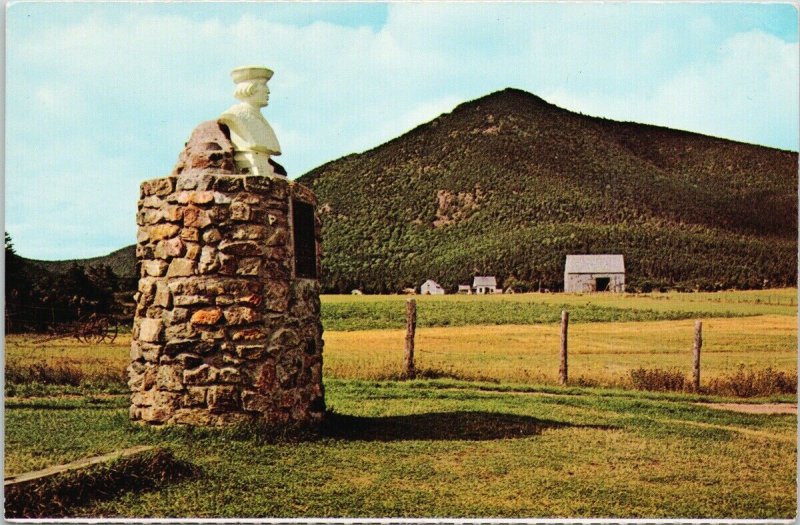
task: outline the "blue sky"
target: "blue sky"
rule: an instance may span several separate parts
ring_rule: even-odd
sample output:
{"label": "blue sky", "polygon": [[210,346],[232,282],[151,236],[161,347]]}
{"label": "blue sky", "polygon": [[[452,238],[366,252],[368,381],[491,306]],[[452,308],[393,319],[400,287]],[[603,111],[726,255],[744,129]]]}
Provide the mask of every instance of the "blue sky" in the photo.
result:
{"label": "blue sky", "polygon": [[785,149],[798,150],[798,62],[798,15],[794,4],[532,3],[50,3],[20,2],[11,4],[6,13],[6,102],[5,225],[21,255],[44,259],[81,258],[105,254],[134,242],[136,201],[140,181],[169,174],[186,139],[198,122],[213,119],[234,102],[229,71],[238,65],[263,64],[273,69],[270,104],[263,112],[276,131],[284,152],[278,159],[294,178],[334,158],[374,147],[464,102],[507,87],[522,88],[564,108],[610,119],[651,123]]}

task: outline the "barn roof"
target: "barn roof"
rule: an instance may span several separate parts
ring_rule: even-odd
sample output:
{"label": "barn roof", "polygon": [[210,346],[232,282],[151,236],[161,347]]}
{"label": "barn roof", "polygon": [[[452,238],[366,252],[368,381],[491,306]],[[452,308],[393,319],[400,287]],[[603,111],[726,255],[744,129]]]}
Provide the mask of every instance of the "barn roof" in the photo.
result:
{"label": "barn roof", "polygon": [[496,278],[493,276],[475,276],[473,283],[473,287],[484,286],[497,286]]}
{"label": "barn roof", "polygon": [[429,279],[425,281],[421,286],[423,286],[427,285],[432,286],[436,288],[441,288],[441,286],[436,282],[431,279]]}
{"label": "barn roof", "polygon": [[625,271],[623,254],[601,254],[597,255],[566,255],[565,273],[573,274],[578,273],[624,273]]}

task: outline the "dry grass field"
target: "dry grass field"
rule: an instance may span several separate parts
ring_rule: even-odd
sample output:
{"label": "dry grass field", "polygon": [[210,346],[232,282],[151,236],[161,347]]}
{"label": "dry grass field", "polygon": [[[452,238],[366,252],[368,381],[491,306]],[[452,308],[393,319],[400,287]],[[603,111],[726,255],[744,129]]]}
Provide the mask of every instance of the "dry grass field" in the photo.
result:
{"label": "dry grass field", "polygon": [[[416,363],[419,368],[437,370],[458,378],[520,383],[555,383],[558,378],[560,329],[558,325],[501,325],[418,329],[416,341]],[[679,369],[690,375],[692,363],[693,320],[674,321],[574,324],[569,331],[569,376],[604,385],[624,386],[630,370],[637,368]],[[707,379],[735,372],[741,366],[750,369],[775,369],[796,374],[797,346],[797,327],[795,319],[787,316],[758,316],[743,318],[714,318],[704,321],[704,343],[702,355],[702,378]],[[325,373],[338,378],[381,378],[400,373],[406,332],[402,330],[369,330],[354,332],[325,332]]]}
{"label": "dry grass field", "polygon": [[[462,379],[532,384],[554,384],[558,379],[560,326],[539,324],[419,328],[416,339],[416,363],[418,368],[440,376]],[[676,369],[691,374],[693,320],[673,321],[575,324],[569,328],[569,376],[580,384],[595,384],[607,386],[629,386],[629,371],[638,368]],[[738,318],[712,318],[704,321],[704,343],[702,355],[702,379],[706,380],[733,373],[741,367],[755,370],[768,368],[789,373],[797,373],[797,326],[794,317],[772,315]],[[405,331],[388,330],[325,331],[324,372],[326,376],[342,379],[384,379],[398,376],[401,371]],[[37,336],[11,335],[6,338],[6,367],[29,366],[44,362],[55,367],[80,369],[86,377],[110,379],[122,373],[128,362],[130,335],[122,334],[113,344],[91,345],[67,339],[37,344]]]}

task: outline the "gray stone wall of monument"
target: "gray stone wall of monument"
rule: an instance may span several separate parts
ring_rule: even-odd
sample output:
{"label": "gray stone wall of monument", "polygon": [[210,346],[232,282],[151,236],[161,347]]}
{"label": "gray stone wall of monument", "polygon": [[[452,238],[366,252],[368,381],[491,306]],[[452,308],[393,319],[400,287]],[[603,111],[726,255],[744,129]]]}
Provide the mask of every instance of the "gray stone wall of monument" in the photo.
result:
{"label": "gray stone wall of monument", "polygon": [[170,176],[141,183],[137,217],[138,231],[136,252],[140,270],[129,370],[131,394],[130,419],[151,424],[217,425],[260,420],[269,424],[296,426],[315,425],[321,421],[325,408],[322,380],[322,332],[319,297],[320,224],[312,191],[283,177],[238,174],[227,127],[213,120],[202,124],[194,131]]}

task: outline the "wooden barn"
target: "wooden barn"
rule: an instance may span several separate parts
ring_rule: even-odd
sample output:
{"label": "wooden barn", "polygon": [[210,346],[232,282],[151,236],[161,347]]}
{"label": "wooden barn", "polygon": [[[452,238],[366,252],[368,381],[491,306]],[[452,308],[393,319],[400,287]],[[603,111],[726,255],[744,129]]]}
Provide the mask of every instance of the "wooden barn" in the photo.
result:
{"label": "wooden barn", "polygon": [[601,292],[605,291],[616,292],[624,292],[625,286],[625,271],[623,254],[602,254],[598,255],[566,255],[564,279],[564,291],[570,293]]}
{"label": "wooden barn", "polygon": [[420,287],[420,294],[425,295],[444,295],[445,291],[439,284],[434,281],[429,279],[423,283]]}

